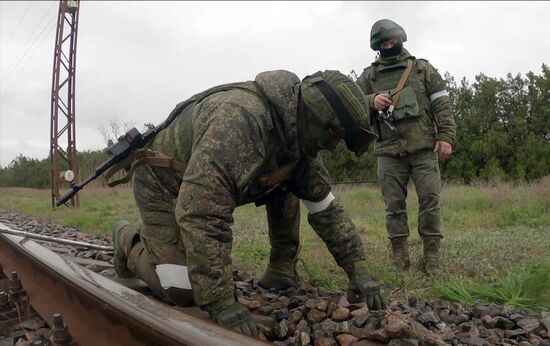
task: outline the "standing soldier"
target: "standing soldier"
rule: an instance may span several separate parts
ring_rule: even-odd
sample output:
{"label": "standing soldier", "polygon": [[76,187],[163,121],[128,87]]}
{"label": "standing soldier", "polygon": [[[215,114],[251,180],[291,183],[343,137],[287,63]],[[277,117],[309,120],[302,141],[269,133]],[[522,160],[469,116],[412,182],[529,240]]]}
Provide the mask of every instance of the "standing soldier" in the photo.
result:
{"label": "standing soldier", "polygon": [[421,264],[424,270],[430,275],[438,275],[442,273],[439,257],[441,230],[439,197],[440,199],[441,182],[438,157],[443,161],[452,154],[452,144],[455,139],[455,125],[450,99],[445,88],[445,82],[437,71],[427,60],[414,58],[402,45],[407,39],[405,31],[401,26],[388,19],[383,19],[376,22],[371,29],[370,46],[374,51],[379,51],[379,57],[359,76],[358,83],[367,96],[368,104],[371,110],[371,122],[378,133],[379,138],[374,146],[374,153],[378,158],[378,172],[379,182],[386,205],[386,224],[393,251],[393,265],[402,271],[410,268],[407,240],[409,232],[406,207],[407,187],[410,177],[413,180],[419,201],[418,230],[423,242],[423,258]]}
{"label": "standing soldier", "polygon": [[120,277],[138,276],[162,299],[180,305],[196,304],[207,311],[216,322],[247,334],[256,334],[256,327],[248,310],[235,301],[231,262],[233,212],[236,206],[252,202],[266,206],[271,247],[270,263],[259,281],[261,286],[281,288],[300,285],[296,270],[299,240],[299,198],[309,210],[308,221],[327,246],[339,266],[343,268],[349,277],[351,296],[366,302],[371,310],[385,307],[379,285],[367,272],[363,244],[350,218],[331,193],[326,171],[316,154],[321,150],[332,150],[342,138],[354,153],[364,152],[376,136],[368,130],[368,117],[363,95],[359,87],[347,77],[336,71],[319,72],[300,81],[296,75],[286,70],[260,73],[253,82],[236,83],[214,87],[177,105],[171,115],[172,123],[157,135],[146,149],[135,154],[133,190],[143,223],[138,231],[123,220],[114,226],[115,268]]}

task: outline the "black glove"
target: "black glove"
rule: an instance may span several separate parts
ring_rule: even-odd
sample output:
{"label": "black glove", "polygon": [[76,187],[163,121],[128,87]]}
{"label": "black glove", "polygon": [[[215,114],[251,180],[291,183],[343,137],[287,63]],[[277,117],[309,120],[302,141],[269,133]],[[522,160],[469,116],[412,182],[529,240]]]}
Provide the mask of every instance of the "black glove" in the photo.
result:
{"label": "black glove", "polygon": [[355,270],[351,273],[348,293],[348,301],[351,303],[365,302],[370,310],[381,310],[386,308],[386,301],[384,296],[381,291],[381,286],[378,282],[374,281],[371,275],[367,272],[366,265],[360,262],[354,264]]}
{"label": "black glove", "polygon": [[238,303],[234,303],[226,308],[213,312],[211,312],[211,316],[215,321],[221,325],[226,326],[240,333],[254,336],[258,336],[258,329],[256,323],[254,322],[250,313],[245,307]]}

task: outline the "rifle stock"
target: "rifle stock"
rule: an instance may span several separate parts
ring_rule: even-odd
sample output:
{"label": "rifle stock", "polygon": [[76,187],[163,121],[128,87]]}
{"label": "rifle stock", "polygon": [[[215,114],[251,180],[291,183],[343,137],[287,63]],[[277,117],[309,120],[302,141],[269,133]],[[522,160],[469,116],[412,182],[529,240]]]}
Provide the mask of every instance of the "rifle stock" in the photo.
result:
{"label": "rifle stock", "polygon": [[158,133],[168,127],[187,106],[208,95],[213,92],[227,89],[227,85],[222,85],[208,90],[176,105],[166,120],[157,126],[147,125],[149,128],[143,135],[134,127],[122,136],[118,138],[117,142],[110,146],[106,151],[110,158],[94,169],[94,172],[87,179],[80,183],[71,182],[71,188],[62,196],[56,200],[56,207],[65,203],[89,183],[94,180],[107,170],[117,163],[127,158],[136,149],[144,148]]}

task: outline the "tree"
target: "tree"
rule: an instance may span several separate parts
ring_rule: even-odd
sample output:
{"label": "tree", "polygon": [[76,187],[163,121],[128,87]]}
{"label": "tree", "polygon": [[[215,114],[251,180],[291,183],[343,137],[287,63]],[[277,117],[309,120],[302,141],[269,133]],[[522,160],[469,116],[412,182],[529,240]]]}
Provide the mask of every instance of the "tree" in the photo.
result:
{"label": "tree", "polygon": [[[550,68],[543,63],[541,75],[530,72],[524,76],[509,74],[504,78],[497,79],[489,77],[482,73],[476,76],[472,84],[463,78],[459,83],[447,73],[445,77],[455,112],[455,118],[457,125],[457,140],[454,144],[454,154],[450,159],[442,163],[442,174],[444,180],[469,183],[481,180],[531,181],[550,174]],[[334,181],[350,181],[367,180],[371,181],[376,179],[376,157],[370,152],[357,157],[345,148],[342,142],[333,152],[322,152],[321,157]],[[38,160],[19,155],[6,167],[0,169],[0,186],[17,186],[43,188],[49,187],[49,159]],[[133,121],[121,121],[115,118],[108,121],[108,125],[97,128],[108,146],[135,125]],[[80,178],[88,175],[108,156],[102,151],[88,151],[77,153]],[[349,78],[355,78],[356,74],[351,70]],[[94,184],[101,184],[100,179]]]}
{"label": "tree", "polygon": [[108,147],[112,145],[119,137],[135,126],[135,121],[131,120],[127,121],[121,121],[115,117],[115,118],[108,120],[108,125],[102,125],[97,128],[98,131],[102,136],[107,146]]}

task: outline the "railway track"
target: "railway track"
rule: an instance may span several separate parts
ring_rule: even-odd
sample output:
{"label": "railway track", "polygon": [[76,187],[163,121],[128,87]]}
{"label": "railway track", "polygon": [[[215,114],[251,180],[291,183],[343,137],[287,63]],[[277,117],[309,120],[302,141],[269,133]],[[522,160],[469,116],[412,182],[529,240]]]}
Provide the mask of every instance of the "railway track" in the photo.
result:
{"label": "railway track", "polygon": [[[3,283],[4,288],[0,294],[3,337],[0,345],[9,345],[26,336],[30,345],[48,345],[50,341],[55,345],[242,345],[264,344],[260,341],[237,334],[210,321],[200,310],[191,308],[178,309],[158,301],[139,291],[143,287],[131,281],[117,282],[82,266],[87,265],[100,270],[111,267],[110,263],[95,260],[61,255],[34,241],[22,236],[0,233],[0,263],[4,274]],[[0,219],[0,228],[17,231],[13,224]],[[50,326],[50,332],[45,332],[46,326]],[[47,341],[44,336],[51,336]]]}
{"label": "railway track", "polygon": [[364,303],[349,304],[343,292],[308,286],[284,290],[266,290],[260,287],[254,274],[235,271],[233,277],[238,301],[251,311],[261,330],[260,340],[237,334],[214,323],[199,308],[179,308],[167,305],[153,298],[150,292],[140,280],[123,280],[116,277],[112,265],[112,252],[110,240],[35,218],[0,209],[0,346],[57,345],[254,345],[269,341],[281,346],[371,346],[389,343],[393,346],[462,345],[479,345],[550,346],[550,311],[524,312],[497,305],[480,302],[473,306],[436,299],[425,301],[410,296],[405,299],[391,301],[387,309],[382,311],[369,311]]}

